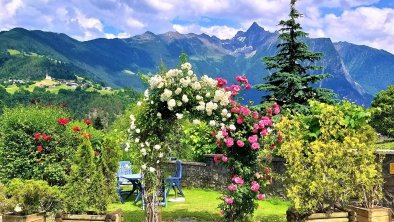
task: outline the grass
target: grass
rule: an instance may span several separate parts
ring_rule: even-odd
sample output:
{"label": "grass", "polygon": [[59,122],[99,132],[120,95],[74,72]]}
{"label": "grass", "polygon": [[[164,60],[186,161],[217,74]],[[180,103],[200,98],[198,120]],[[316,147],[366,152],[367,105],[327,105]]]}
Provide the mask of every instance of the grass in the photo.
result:
{"label": "grass", "polygon": [[[217,207],[221,200],[217,199],[220,197],[220,193],[216,191],[197,189],[183,189],[186,196],[185,202],[176,203],[168,202],[167,208],[162,207],[161,209],[163,221],[175,221],[184,218],[192,218],[198,221],[215,221],[220,220],[221,216]],[[259,206],[254,215],[254,221],[271,222],[275,222],[286,221],[286,211],[291,204],[278,198],[269,198],[263,201],[259,201]],[[144,217],[144,213],[141,207],[141,201],[135,206],[132,201],[136,197],[132,195],[131,199],[126,200],[126,204],[116,203],[110,205],[110,211],[112,211],[121,208],[125,215],[125,221],[131,221],[136,222],[143,221]],[[171,193],[169,198],[172,198]]]}

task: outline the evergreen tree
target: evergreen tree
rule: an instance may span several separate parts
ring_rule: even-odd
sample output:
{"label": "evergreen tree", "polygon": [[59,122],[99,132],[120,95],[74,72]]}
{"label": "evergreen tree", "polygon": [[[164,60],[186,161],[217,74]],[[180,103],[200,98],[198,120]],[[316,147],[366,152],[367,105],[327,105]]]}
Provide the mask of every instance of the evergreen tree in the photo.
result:
{"label": "evergreen tree", "polygon": [[310,52],[305,42],[302,41],[308,34],[302,31],[302,27],[296,20],[303,16],[296,10],[295,6],[296,0],[291,0],[290,8],[289,19],[280,21],[279,25],[282,26],[279,37],[280,43],[277,45],[278,51],[276,55],[271,57],[265,57],[264,62],[268,70],[273,70],[272,74],[265,78],[266,83],[255,86],[257,89],[263,91],[268,91],[271,93],[263,97],[266,100],[275,100],[278,104],[295,112],[299,112],[304,113],[308,111],[308,100],[313,99],[327,103],[332,103],[335,94],[330,90],[322,88],[316,88],[311,86],[330,76],[327,74],[322,74],[314,75],[309,72],[321,69],[320,65],[315,67],[314,63],[320,60],[322,56],[322,53]]}

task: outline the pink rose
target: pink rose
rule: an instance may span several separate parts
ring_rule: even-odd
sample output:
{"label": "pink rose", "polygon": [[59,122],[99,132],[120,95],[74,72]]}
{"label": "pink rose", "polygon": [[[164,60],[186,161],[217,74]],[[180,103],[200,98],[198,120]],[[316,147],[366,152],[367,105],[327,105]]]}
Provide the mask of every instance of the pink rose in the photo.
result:
{"label": "pink rose", "polygon": [[274,106],[274,114],[276,115],[280,113],[280,109],[278,104],[275,103]]}
{"label": "pink rose", "polygon": [[254,111],[252,115],[252,116],[254,119],[258,119],[259,117],[259,115],[257,111]]}
{"label": "pink rose", "polygon": [[227,129],[226,128],[222,128],[222,133],[223,137],[224,137],[228,136]]}
{"label": "pink rose", "polygon": [[240,111],[240,109],[238,108],[231,108],[231,112],[234,113],[239,113]]}
{"label": "pink rose", "polygon": [[259,149],[260,148],[260,144],[258,143],[252,143],[251,149],[252,148],[254,150]]}
{"label": "pink rose", "polygon": [[241,76],[236,76],[236,81],[241,82],[247,82],[247,79],[245,75]]}
{"label": "pink rose", "polygon": [[220,210],[220,214],[223,215],[224,215],[224,210]]}
{"label": "pink rose", "polygon": [[267,116],[263,116],[259,122],[259,125],[262,127],[268,126],[272,126],[272,122],[271,118]]}
{"label": "pink rose", "polygon": [[222,155],[222,158],[221,158],[223,162],[227,162],[228,161],[228,157],[226,155]]}
{"label": "pink rose", "polygon": [[240,147],[244,147],[244,142],[241,140],[237,140],[237,145]]}
{"label": "pink rose", "polygon": [[268,135],[268,133],[267,128],[262,128],[262,131],[260,133],[261,137],[262,135],[263,137]]}
{"label": "pink rose", "polygon": [[237,118],[237,122],[238,124],[242,124],[244,122],[244,118],[242,116],[238,116]]}
{"label": "pink rose", "polygon": [[259,188],[260,190],[260,186],[256,181],[252,181],[251,186],[252,187],[250,187],[252,191],[257,192],[258,192]]}
{"label": "pink rose", "polygon": [[221,155],[215,155],[214,158],[214,162],[218,163],[218,161],[219,163],[221,159]]}
{"label": "pink rose", "polygon": [[257,197],[258,200],[262,200],[265,199],[265,194],[258,194]]}
{"label": "pink rose", "polygon": [[227,84],[227,80],[222,78],[218,78],[214,79],[217,80],[217,87],[221,88],[225,85]]}
{"label": "pink rose", "polygon": [[252,86],[248,83],[245,84],[245,89],[250,89],[251,87]]}
{"label": "pink rose", "polygon": [[237,104],[237,102],[236,101],[232,101],[230,102],[232,106],[236,106]]}
{"label": "pink rose", "polygon": [[235,199],[231,198],[225,197],[224,200],[226,203],[231,205],[232,203],[233,205],[234,200]]}
{"label": "pink rose", "polygon": [[236,176],[232,178],[232,181],[236,183],[237,184],[243,185],[244,183],[243,179],[240,177]]}
{"label": "pink rose", "polygon": [[231,87],[234,91],[239,92],[241,89],[242,88],[238,85],[232,85]]}
{"label": "pink rose", "polygon": [[270,107],[268,108],[267,109],[267,113],[270,115],[272,115],[273,111],[271,107]]}
{"label": "pink rose", "polygon": [[252,143],[256,143],[258,138],[257,135],[252,135],[254,136],[250,136],[248,139],[249,142]]}
{"label": "pink rose", "polygon": [[237,190],[237,185],[236,184],[232,184],[228,186],[228,190],[230,191],[234,191]]}
{"label": "pink rose", "polygon": [[249,109],[245,107],[241,107],[240,109],[243,115],[246,116],[247,116],[251,113],[250,109]]}
{"label": "pink rose", "polygon": [[232,147],[234,144],[234,139],[230,137],[227,137],[225,140],[226,146],[228,147]]}
{"label": "pink rose", "polygon": [[232,87],[228,86],[224,88],[226,92],[227,91],[230,91],[232,89],[230,88]]}
{"label": "pink rose", "polygon": [[221,140],[217,140],[216,142],[219,149],[220,148],[222,147]]}
{"label": "pink rose", "polygon": [[260,178],[260,174],[261,173],[257,172],[256,171],[255,176],[258,180]]}

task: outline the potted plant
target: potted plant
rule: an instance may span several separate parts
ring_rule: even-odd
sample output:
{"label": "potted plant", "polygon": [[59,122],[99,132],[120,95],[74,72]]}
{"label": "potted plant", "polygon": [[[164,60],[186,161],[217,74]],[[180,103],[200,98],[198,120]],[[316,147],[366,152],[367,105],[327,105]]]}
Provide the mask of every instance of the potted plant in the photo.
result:
{"label": "potted plant", "polygon": [[367,124],[368,114],[364,109],[349,102],[345,102],[336,105],[332,105],[311,101],[309,104],[311,113],[307,116],[299,115],[282,121],[278,127],[283,133],[284,141],[278,153],[286,159],[286,186],[287,196],[293,201],[293,207],[288,213],[288,221],[309,221],[333,218],[344,218],[340,221],[352,221],[355,214],[347,209],[353,197],[361,197],[364,189],[364,193],[368,193],[372,184],[378,184],[382,182],[376,178],[378,171],[372,166],[376,166],[374,152],[371,148],[377,133]]}
{"label": "potted plant", "polygon": [[102,153],[93,150],[90,140],[90,136],[82,132],[83,142],[78,148],[71,169],[71,171],[64,189],[65,196],[64,209],[63,213],[58,213],[54,219],[58,222],[65,221],[80,222],[94,221],[119,222],[123,221],[121,209],[107,214],[107,207],[111,200],[114,193],[115,178],[120,151],[113,139],[109,137],[105,137],[101,151]]}
{"label": "potted plant", "polygon": [[32,180],[12,179],[6,187],[0,187],[0,209],[5,214],[1,217],[3,222],[46,222],[46,213],[53,212],[61,207],[62,197],[60,190],[56,187],[50,187],[46,181],[36,180]]}
{"label": "potted plant", "polygon": [[[382,166],[383,156],[379,156],[375,159],[375,155],[371,153],[361,152],[355,159],[358,163],[359,166],[358,171],[360,173],[355,174],[354,180],[357,185],[358,201],[354,206],[351,206],[351,209],[355,211],[357,220],[359,222],[368,222],[391,221],[392,216],[392,212],[390,208],[380,207],[379,202],[383,197],[382,190],[383,179],[382,172]],[[374,149],[370,151],[376,151]],[[378,158],[378,161],[374,160]]]}

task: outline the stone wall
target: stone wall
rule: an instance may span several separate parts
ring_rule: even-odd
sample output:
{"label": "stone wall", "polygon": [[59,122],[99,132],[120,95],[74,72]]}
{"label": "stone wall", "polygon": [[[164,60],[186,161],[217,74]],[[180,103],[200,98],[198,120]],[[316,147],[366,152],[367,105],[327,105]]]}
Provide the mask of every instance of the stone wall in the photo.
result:
{"label": "stone wall", "polygon": [[[205,188],[220,189],[224,187],[228,184],[228,171],[223,165],[215,163],[213,160],[214,155],[206,155],[205,161],[204,163],[198,162],[182,162],[182,187],[192,187]],[[175,173],[175,161],[168,161],[163,164],[164,177],[170,176]]]}

